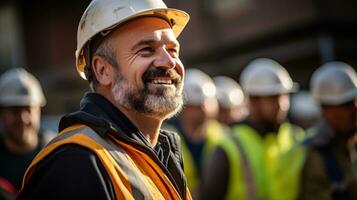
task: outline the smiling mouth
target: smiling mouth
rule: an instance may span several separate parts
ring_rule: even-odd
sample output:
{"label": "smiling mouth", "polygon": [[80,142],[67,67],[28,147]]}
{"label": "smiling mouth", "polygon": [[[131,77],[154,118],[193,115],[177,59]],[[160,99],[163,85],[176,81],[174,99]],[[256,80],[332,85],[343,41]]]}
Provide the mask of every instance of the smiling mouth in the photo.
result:
{"label": "smiling mouth", "polygon": [[170,79],[166,78],[154,78],[156,79],[152,79],[148,81],[148,83],[162,85],[172,85],[177,83],[177,80]]}
{"label": "smiling mouth", "polygon": [[144,73],[142,79],[144,83],[153,85],[154,86],[175,86],[181,83],[182,81],[181,76],[173,69],[168,69],[170,70],[160,68],[152,67],[151,67]]}
{"label": "smiling mouth", "polygon": [[156,84],[171,84],[169,85],[173,84],[173,81],[172,80],[162,79],[154,79],[156,80],[152,80],[151,83]]}

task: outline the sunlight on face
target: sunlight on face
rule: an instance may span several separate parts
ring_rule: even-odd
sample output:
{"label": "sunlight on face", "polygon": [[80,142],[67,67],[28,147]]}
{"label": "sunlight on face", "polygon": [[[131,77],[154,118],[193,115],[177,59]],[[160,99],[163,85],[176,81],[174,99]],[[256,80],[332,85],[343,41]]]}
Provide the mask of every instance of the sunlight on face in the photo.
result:
{"label": "sunlight on face", "polygon": [[180,110],[183,103],[182,97],[184,68],[179,58],[179,44],[169,24],[165,20],[155,17],[146,17],[136,19],[125,24],[117,29],[112,35],[112,40],[111,44],[116,50],[116,60],[115,75],[111,90],[113,96],[116,102],[121,105],[136,112],[154,117],[161,118],[171,116]]}

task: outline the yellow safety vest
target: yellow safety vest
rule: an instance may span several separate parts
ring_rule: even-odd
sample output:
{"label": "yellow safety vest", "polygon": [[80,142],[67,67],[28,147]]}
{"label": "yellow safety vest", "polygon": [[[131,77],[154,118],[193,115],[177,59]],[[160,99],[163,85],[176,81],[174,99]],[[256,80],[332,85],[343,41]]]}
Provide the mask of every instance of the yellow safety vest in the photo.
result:
{"label": "yellow safety vest", "polygon": [[[23,180],[23,186],[27,183],[33,172],[36,168],[39,162],[56,149],[65,144],[76,144],[84,147],[92,151],[99,159],[103,165],[109,176],[115,192],[116,198],[121,200],[148,199],[170,199],[177,200],[181,199],[179,194],[169,179],[158,165],[146,154],[130,145],[118,140],[113,137],[109,138],[104,138],[100,136],[89,127],[82,125],[76,125],[67,128],[64,130],[41,151],[35,158],[27,170]],[[191,200],[191,197],[187,187],[187,199]]]}
{"label": "yellow safety vest", "polygon": [[[200,184],[199,173],[192,154],[188,148],[186,143],[182,138],[181,140],[181,144],[184,163],[184,171],[187,181],[188,188],[192,191],[197,191]],[[202,153],[202,161],[210,154],[213,149],[218,143],[219,140],[223,138],[223,136],[225,136],[227,131],[224,129],[224,125],[220,124],[217,120],[211,120],[207,122],[207,126],[206,128],[207,132],[207,136],[204,145]],[[179,131],[176,128],[169,125],[165,127],[166,129],[177,132]]]}
{"label": "yellow safety vest", "polygon": [[[230,173],[227,192],[226,199],[235,200],[254,198],[257,199],[283,200],[292,200],[297,198],[299,189],[300,174],[306,154],[304,148],[299,145],[299,141],[303,140],[305,132],[300,128],[287,123],[281,125],[277,134],[269,133],[263,138],[252,128],[244,124],[240,124],[232,127],[233,135],[222,140],[218,145],[225,151],[229,161],[229,173]],[[251,175],[251,181],[246,180],[247,170]],[[254,195],[248,192],[254,191]],[[248,165],[243,165],[245,161]],[[244,169],[248,166],[248,170]]]}

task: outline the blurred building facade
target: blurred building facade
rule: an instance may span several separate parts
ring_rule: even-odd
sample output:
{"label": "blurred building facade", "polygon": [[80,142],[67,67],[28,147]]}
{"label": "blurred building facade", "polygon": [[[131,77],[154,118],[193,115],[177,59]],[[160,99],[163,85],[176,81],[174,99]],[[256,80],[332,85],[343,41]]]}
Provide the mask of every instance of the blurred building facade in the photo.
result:
{"label": "blurred building facade", "polygon": [[[212,75],[227,75],[236,79],[241,71],[250,60],[259,57],[267,57],[275,59],[287,68],[293,79],[306,89],[310,75],[321,63],[335,59],[345,61],[355,67],[357,66],[357,57],[354,55],[357,49],[357,12],[357,2],[353,0],[165,0],[167,5],[185,10],[191,15],[191,21],[180,37],[181,45],[181,57],[186,67],[197,67]],[[45,109],[45,113],[54,114],[75,110],[82,95],[87,89],[87,83],[79,78],[74,67],[74,53],[76,46],[76,37],[77,25],[83,12],[91,0],[72,1],[68,0],[58,1],[23,0],[0,0],[0,72],[10,67],[24,67],[37,76],[43,85],[49,103]]]}

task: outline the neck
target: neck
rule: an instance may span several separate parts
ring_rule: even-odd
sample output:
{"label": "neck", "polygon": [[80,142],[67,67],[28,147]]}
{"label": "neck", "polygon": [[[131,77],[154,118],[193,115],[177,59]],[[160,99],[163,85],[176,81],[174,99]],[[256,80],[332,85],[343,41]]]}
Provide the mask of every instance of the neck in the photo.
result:
{"label": "neck", "polygon": [[4,143],[7,149],[11,152],[18,155],[25,154],[34,150],[38,145],[38,139],[37,134],[29,134],[29,138],[28,136],[23,142],[17,142],[10,138],[5,138]]}
{"label": "neck", "polygon": [[163,119],[159,119],[151,116],[135,112],[126,108],[122,106],[119,106],[118,109],[125,114],[132,123],[141,131],[144,136],[153,147],[156,146],[158,139],[159,134],[161,125],[162,125]]}
{"label": "neck", "polygon": [[160,128],[165,117],[160,118],[152,116],[145,114],[139,113],[123,106],[119,104],[115,101],[113,96],[112,96],[110,88],[97,88],[97,92],[105,97],[118,109],[134,124],[134,126],[138,128],[147,140],[152,146],[152,147],[156,146],[158,139]]}

